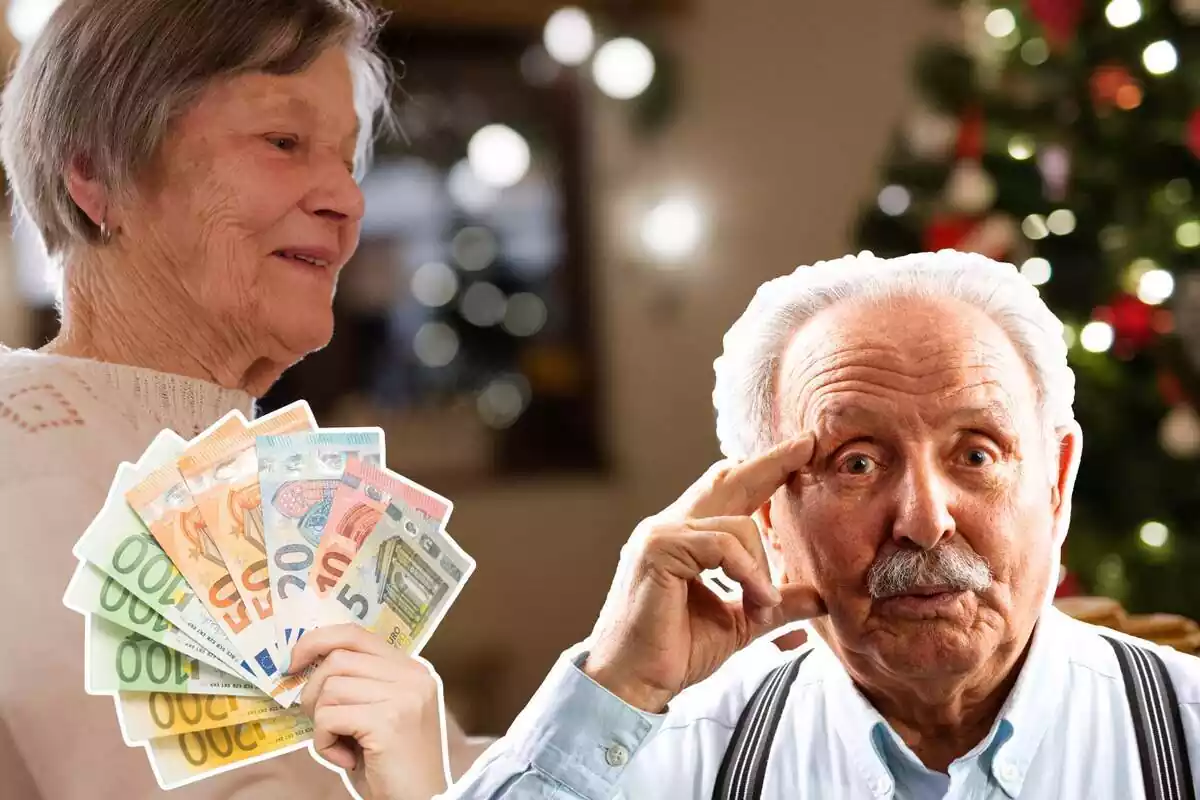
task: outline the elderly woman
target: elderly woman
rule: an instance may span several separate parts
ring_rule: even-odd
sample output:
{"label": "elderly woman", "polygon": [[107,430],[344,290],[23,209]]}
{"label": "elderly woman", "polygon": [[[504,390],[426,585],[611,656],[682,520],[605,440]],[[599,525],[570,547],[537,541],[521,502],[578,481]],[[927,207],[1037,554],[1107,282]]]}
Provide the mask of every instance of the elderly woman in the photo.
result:
{"label": "elderly woman", "polygon": [[[387,71],[373,44],[378,19],[355,0],[67,0],[22,59],[4,95],[2,126],[3,158],[16,199],[65,273],[61,334],[42,351],[0,351],[0,640],[0,783],[5,797],[60,799],[160,796],[142,750],[124,746],[110,700],[84,694],[81,620],[60,603],[73,566],[72,546],[101,505],[118,462],[135,459],[162,427],[192,436],[235,407],[252,414],[255,401],[288,367],[329,341],[333,323],[331,304],[339,273],[356,249],[364,200],[357,181],[387,96]],[[310,662],[335,649],[359,651],[345,662],[361,690],[360,709],[316,735],[326,759],[350,771],[357,790],[368,796],[425,799],[445,787],[436,679],[426,670],[349,631],[336,629],[308,644],[303,657]],[[340,777],[300,751],[179,790],[177,798],[344,798]],[[471,757],[462,736],[451,728],[450,761],[461,768]],[[321,701],[317,688],[304,698],[309,709]]]}

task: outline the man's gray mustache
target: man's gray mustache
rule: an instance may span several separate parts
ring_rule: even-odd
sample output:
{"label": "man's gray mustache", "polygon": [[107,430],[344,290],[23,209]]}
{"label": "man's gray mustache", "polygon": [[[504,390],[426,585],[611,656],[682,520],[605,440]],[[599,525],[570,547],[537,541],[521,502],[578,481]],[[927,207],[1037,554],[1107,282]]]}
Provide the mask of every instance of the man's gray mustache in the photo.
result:
{"label": "man's gray mustache", "polygon": [[902,548],[876,560],[868,572],[867,581],[868,592],[873,599],[880,599],[911,592],[922,587],[944,586],[951,590],[982,592],[993,582],[990,567],[986,560],[969,549],[941,545],[929,550],[914,548]]}

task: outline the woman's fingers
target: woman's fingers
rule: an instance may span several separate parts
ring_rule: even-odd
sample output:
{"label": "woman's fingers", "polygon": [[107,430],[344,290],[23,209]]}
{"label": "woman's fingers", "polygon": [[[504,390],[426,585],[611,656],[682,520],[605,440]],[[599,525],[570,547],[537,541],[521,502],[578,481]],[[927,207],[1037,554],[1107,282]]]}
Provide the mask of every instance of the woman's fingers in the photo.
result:
{"label": "woman's fingers", "polygon": [[351,706],[326,706],[319,709],[312,715],[314,727],[313,749],[323,758],[338,767],[347,770],[354,770],[358,763],[358,754],[353,743],[362,732],[361,724],[366,708]]}
{"label": "woman's fingers", "polygon": [[306,710],[311,712],[322,692],[325,682],[333,676],[340,676],[366,678],[385,683],[395,683],[405,679],[409,671],[409,666],[404,662],[354,651],[337,649],[328,655],[311,675],[301,694],[301,704]]}
{"label": "woman's fingers", "polygon": [[378,637],[357,625],[351,623],[315,629],[304,634],[296,644],[292,652],[289,673],[296,674],[325,657],[334,650],[344,650],[386,657],[393,656],[396,652]]}
{"label": "woman's fingers", "polygon": [[385,684],[374,679],[339,675],[335,675],[326,679],[321,690],[314,703],[315,710],[330,706],[368,705],[389,699],[389,694],[395,694],[395,684]]}

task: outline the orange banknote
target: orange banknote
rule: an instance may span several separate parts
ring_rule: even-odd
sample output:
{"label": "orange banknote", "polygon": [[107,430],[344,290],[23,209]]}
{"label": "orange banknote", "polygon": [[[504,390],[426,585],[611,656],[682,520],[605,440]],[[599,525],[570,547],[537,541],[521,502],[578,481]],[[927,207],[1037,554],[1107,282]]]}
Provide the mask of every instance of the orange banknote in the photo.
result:
{"label": "orange banknote", "polygon": [[126,500],[176,567],[181,572],[240,655],[262,689],[267,691],[276,670],[269,648],[255,648],[255,638],[250,632],[252,619],[220,552],[213,540],[194,500],[176,466],[170,463],[156,470],[127,493]]}
{"label": "orange banknote", "polygon": [[255,436],[292,433],[315,430],[316,424],[306,403],[300,402],[257,420],[249,426],[234,416],[209,434],[194,441],[178,460],[178,468],[195,500],[211,539],[220,553],[253,621],[247,636],[254,639],[254,653],[268,647],[274,664],[279,665],[279,652],[274,635],[273,608],[264,533]]}

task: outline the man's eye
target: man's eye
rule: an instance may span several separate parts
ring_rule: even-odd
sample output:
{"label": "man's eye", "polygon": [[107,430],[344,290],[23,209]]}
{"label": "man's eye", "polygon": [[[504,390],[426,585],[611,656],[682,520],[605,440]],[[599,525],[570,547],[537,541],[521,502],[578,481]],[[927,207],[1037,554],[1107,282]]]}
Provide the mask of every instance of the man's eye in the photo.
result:
{"label": "man's eye", "polygon": [[970,448],[964,454],[964,461],[968,466],[977,468],[989,466],[993,461],[991,454],[987,451],[981,448]]}
{"label": "man's eye", "polygon": [[849,474],[857,476],[864,476],[872,474],[879,466],[875,460],[864,454],[853,454],[844,459],[841,464],[840,470]]}
{"label": "man's eye", "polygon": [[276,148],[283,151],[290,151],[295,149],[298,145],[298,140],[295,136],[279,135],[267,136],[267,141]]}

